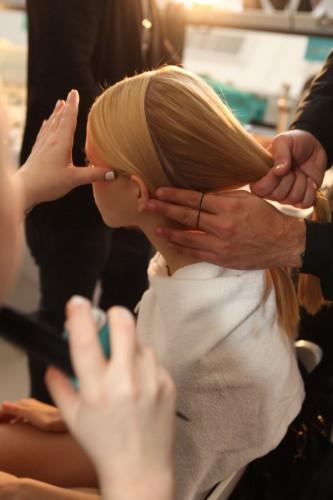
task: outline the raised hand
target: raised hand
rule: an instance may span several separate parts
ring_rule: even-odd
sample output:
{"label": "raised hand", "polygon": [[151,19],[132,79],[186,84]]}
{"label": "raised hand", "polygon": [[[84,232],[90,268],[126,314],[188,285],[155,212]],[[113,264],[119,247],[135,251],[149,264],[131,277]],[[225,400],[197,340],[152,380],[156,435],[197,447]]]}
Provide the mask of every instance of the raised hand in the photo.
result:
{"label": "raised hand", "polygon": [[172,455],[175,413],[175,391],[173,383],[166,371],[160,366],[151,348],[139,346],[136,336],[134,319],[125,308],[113,308],[109,313],[112,358],[110,362],[104,358],[96,333],[89,302],[81,298],[74,298],[69,303],[67,309],[67,326],[69,333],[72,360],[80,386],[78,393],[70,381],[60,372],[53,368],[49,369],[47,376],[48,386],[64,417],[71,431],[96,465],[105,498],[145,498],[149,490],[152,498],[171,500],[173,482],[172,465],[173,459]]}
{"label": "raised hand", "polygon": [[52,114],[43,124],[39,133],[32,151],[27,161],[16,174],[23,184],[24,203],[25,211],[42,202],[54,200],[60,198],[78,186],[104,180],[107,170],[103,168],[90,166],[86,167],[74,167],[72,158],[73,139],[77,120],[79,101],[79,95],[77,91],[73,90],[69,93],[66,101],[58,101]]}

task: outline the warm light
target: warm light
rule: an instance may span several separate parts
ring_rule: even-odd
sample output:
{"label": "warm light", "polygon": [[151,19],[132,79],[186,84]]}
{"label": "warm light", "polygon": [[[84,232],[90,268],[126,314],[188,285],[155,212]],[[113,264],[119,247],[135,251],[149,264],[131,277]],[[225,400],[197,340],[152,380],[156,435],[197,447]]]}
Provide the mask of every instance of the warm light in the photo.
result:
{"label": "warm light", "polygon": [[223,10],[241,11],[243,2],[242,0],[177,0],[177,3],[181,3],[185,5],[186,8],[190,9],[194,7],[205,7],[203,6],[217,8]]}
{"label": "warm light", "polygon": [[143,18],[142,24],[145,29],[151,29],[152,27],[152,23],[149,19],[145,18],[144,20]]}

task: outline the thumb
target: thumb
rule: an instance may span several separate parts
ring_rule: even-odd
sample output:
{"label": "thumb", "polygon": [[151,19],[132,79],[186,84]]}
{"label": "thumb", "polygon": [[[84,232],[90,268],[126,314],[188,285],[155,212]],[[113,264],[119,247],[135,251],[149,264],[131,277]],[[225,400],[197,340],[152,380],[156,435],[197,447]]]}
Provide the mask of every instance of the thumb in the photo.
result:
{"label": "thumb", "polygon": [[290,136],[286,134],[280,134],[273,140],[271,146],[270,151],[272,155],[274,163],[274,167],[272,169],[272,173],[278,177],[282,177],[288,173],[292,166],[292,152],[293,142]]}
{"label": "thumb", "polygon": [[105,176],[109,169],[98,167],[94,167],[90,166],[88,167],[75,167],[75,182],[77,186],[89,184],[99,181],[105,181]]}

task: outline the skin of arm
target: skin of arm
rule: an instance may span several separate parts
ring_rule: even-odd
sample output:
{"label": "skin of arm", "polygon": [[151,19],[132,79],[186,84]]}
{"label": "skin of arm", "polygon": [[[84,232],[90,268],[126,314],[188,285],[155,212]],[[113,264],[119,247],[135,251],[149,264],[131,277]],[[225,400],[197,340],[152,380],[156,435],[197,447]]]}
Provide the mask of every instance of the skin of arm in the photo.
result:
{"label": "skin of arm", "polygon": [[22,399],[15,402],[5,401],[2,403],[0,411],[0,422],[8,422],[12,424],[19,423],[26,423],[46,432],[67,432],[67,428],[58,409],[54,406],[46,404],[35,399],[29,398],[25,399]]}
{"label": "skin of arm", "polygon": [[2,500],[32,500],[45,500],[46,498],[49,500],[97,500],[101,498],[99,494],[91,493],[83,491],[62,488],[28,478],[20,478],[6,473],[0,472],[0,495]]}

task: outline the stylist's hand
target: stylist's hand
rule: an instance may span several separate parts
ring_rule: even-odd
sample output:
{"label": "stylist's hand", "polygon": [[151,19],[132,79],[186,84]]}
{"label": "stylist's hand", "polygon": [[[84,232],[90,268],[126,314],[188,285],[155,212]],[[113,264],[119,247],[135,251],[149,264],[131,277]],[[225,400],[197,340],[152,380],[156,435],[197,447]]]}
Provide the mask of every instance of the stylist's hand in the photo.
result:
{"label": "stylist's hand", "polygon": [[93,322],[90,304],[86,299],[74,298],[69,303],[67,309],[67,323],[70,336],[71,355],[75,371],[80,384],[80,389],[77,393],[70,381],[60,372],[54,368],[49,369],[47,375],[48,386],[70,429],[96,465],[105,498],[119,499],[148,498],[171,500],[173,480],[172,467],[172,455],[175,413],[175,389],[172,381],[167,373],[159,364],[150,348],[140,346],[137,341],[133,316],[125,309],[118,307],[111,309],[109,316],[111,336],[112,358],[109,362],[103,356]]}
{"label": "stylist's hand", "polygon": [[251,185],[252,192],[258,196],[277,201],[281,203],[294,205],[300,208],[308,208],[314,205],[316,196],[316,190],[321,186],[327,164],[327,157],[325,151],[320,143],[311,133],[301,130],[293,130],[278,135],[273,140],[269,149],[272,154],[275,166],[261,179]]}
{"label": "stylist's hand", "polygon": [[24,208],[28,210],[41,202],[50,201],[60,198],[76,187],[98,181],[104,180],[107,170],[102,168],[84,167],[77,168],[73,165],[72,156],[73,139],[76,127],[79,101],[78,91],[73,90],[69,93],[66,101],[59,101],[49,119],[43,123],[35,144],[27,161],[16,174],[23,184]]}
{"label": "stylist's hand", "polygon": [[305,246],[305,226],[304,221],[282,214],[271,205],[260,198],[245,191],[238,191],[206,194],[203,200],[200,221],[200,231],[190,231],[185,228],[195,228],[198,218],[198,210],[202,193],[168,187],[158,189],[156,193],[156,199],[149,200],[147,209],[152,212],[157,213],[184,226],[184,230],[167,227],[160,227],[156,229],[157,235],[168,240],[179,253],[221,266],[238,269],[262,269],[273,266],[299,266],[301,262],[300,256]]}

